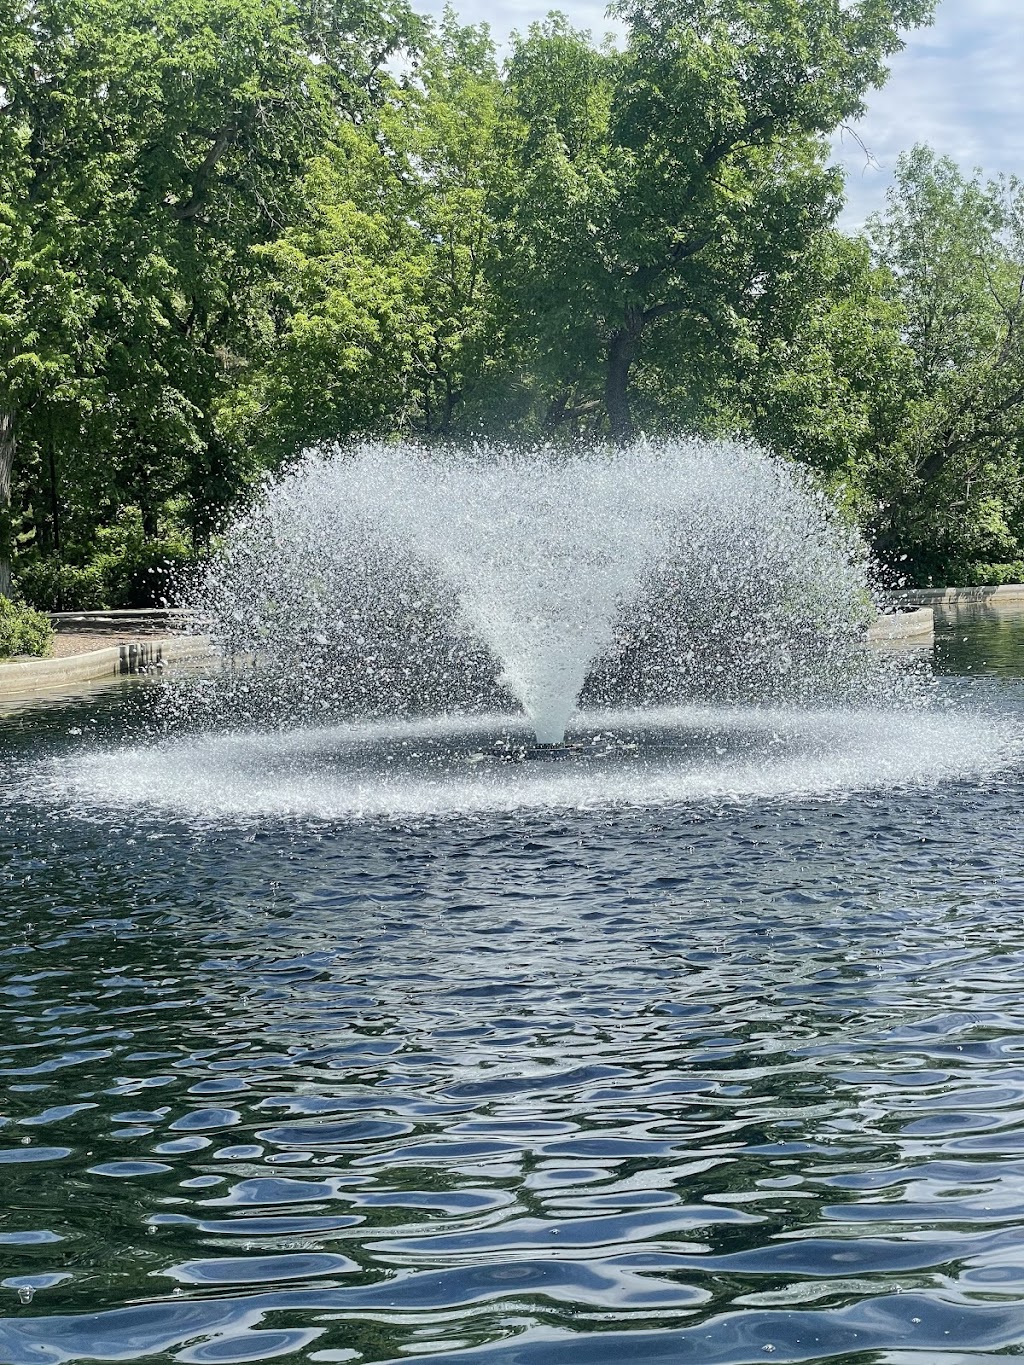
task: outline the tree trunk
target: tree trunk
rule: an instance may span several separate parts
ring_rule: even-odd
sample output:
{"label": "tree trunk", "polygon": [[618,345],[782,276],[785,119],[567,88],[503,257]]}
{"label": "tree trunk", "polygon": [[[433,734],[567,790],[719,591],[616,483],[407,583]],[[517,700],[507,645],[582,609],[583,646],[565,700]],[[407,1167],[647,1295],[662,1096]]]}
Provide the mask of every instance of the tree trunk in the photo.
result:
{"label": "tree trunk", "polygon": [[550,403],[544,418],[543,426],[546,433],[553,434],[564,422],[572,393],[571,388],[563,387],[556,394]]}
{"label": "tree trunk", "polygon": [[144,540],[149,541],[156,540],[158,533],[158,523],[157,512],[151,500],[149,470],[143,469],[139,474],[138,496]]}
{"label": "tree trunk", "polygon": [[0,411],[0,596],[9,597],[11,593],[12,581],[13,524],[11,504],[13,469],[15,453],[15,425],[13,412]]}
{"label": "tree trunk", "polygon": [[52,530],[53,550],[59,560],[61,549],[61,533],[58,476],[54,444],[52,435],[49,442],[48,458],[50,481],[51,521]]}
{"label": "tree trunk", "polygon": [[614,333],[608,346],[605,392],[605,405],[613,440],[620,445],[627,445],[633,436],[633,430],[628,391],[629,372],[636,348],[636,333],[627,326]]}

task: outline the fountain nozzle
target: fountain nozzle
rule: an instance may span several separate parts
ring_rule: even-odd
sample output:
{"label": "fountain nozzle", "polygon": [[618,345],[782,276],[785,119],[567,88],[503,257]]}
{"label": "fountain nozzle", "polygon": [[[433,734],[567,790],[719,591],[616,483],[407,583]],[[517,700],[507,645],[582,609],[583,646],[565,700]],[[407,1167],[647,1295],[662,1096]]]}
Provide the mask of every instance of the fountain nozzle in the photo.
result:
{"label": "fountain nozzle", "polygon": [[536,742],[535,745],[525,750],[525,757],[529,759],[561,758],[571,756],[580,752],[583,746],[578,743],[574,744],[563,740],[555,742]]}

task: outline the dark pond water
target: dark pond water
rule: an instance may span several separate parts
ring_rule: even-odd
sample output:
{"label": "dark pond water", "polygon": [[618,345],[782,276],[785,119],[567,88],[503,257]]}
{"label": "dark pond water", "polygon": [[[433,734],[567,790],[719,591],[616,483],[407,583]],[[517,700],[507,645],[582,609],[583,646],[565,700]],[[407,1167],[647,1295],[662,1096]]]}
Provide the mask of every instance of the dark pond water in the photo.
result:
{"label": "dark pond water", "polygon": [[935,646],[942,679],[932,720],[863,718],[844,726],[716,717],[700,746],[633,731],[636,751],[588,736],[593,758],[556,778],[478,758],[479,735],[383,737],[391,814],[366,796],[372,765],[339,738],[290,751],[124,743],[154,703],[146,687],[9,711],[0,733],[0,1361],[422,1361],[458,1365],[615,1365],[619,1362],[975,1364],[1024,1354],[1024,613],[950,618]]}

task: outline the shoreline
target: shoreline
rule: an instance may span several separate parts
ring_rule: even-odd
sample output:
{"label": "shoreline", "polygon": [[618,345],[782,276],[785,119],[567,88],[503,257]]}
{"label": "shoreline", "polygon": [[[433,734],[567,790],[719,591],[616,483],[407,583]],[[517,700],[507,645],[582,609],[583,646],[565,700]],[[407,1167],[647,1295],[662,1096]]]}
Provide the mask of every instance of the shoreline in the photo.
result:
{"label": "shoreline", "polygon": [[[65,688],[71,685],[135,675],[208,655],[212,649],[205,636],[171,633],[181,614],[161,609],[132,611],[51,613],[56,630],[52,654],[46,657],[18,656],[0,662],[0,697],[15,697]],[[873,645],[924,642],[933,635],[934,611],[962,607],[994,607],[1024,605],[1024,583],[991,587],[905,589],[891,594],[894,604],[912,609],[882,615],[868,628],[867,641]]]}
{"label": "shoreline", "polygon": [[7,698],[65,689],[80,683],[114,681],[122,677],[162,671],[166,666],[203,657],[210,652],[209,642],[202,636],[160,635],[111,641],[111,633],[99,634],[76,633],[68,637],[70,646],[47,657],[18,656],[0,662],[0,697]]}

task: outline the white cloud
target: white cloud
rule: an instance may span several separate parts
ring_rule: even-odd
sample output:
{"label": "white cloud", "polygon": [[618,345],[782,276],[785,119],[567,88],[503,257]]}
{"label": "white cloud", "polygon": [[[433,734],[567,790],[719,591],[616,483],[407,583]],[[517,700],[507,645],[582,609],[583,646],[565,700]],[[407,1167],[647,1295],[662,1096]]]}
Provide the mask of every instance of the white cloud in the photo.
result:
{"label": "white cloud", "polygon": [[934,27],[911,34],[904,51],[892,60],[892,73],[886,87],[870,96],[867,114],[854,129],[878,164],[872,167],[854,138],[848,135],[836,140],[837,157],[847,169],[849,202],[846,220],[849,226],[859,224],[868,213],[884,206],[884,197],[899,153],[919,142],[929,142],[938,153],[951,156],[968,172],[979,166],[987,175],[1002,172],[1024,174],[1024,3],[1020,0],[941,0]]}

